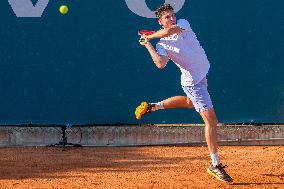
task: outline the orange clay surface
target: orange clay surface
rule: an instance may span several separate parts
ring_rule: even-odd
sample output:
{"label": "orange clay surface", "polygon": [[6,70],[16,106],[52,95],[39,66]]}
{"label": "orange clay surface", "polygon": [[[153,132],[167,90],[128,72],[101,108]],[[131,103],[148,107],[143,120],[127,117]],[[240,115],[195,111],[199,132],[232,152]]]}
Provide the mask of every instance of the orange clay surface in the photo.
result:
{"label": "orange clay surface", "polygon": [[227,184],[212,178],[206,171],[210,161],[206,147],[170,146],[156,146],[152,147],[98,147],[66,148],[64,151],[62,148],[34,147],[8,148],[0,148],[0,188],[25,188],[29,189],[34,188],[40,188],[44,189],[51,188],[105,188],[114,189],[119,188],[123,189],[132,188],[155,188],[159,189],[168,188],[253,188],[257,189],[262,188],[284,188],[284,147],[278,146],[267,147],[263,146],[257,147],[224,146],[220,147],[220,155],[223,163],[229,166],[226,170],[234,179],[233,183]]}

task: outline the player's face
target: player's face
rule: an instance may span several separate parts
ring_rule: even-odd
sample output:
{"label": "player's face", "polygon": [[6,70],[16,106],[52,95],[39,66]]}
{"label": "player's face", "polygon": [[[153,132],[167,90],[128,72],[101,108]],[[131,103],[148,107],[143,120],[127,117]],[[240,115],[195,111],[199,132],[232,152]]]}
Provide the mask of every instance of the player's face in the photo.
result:
{"label": "player's face", "polygon": [[161,18],[158,20],[160,24],[161,25],[165,28],[169,28],[173,26],[174,25],[176,25],[176,18],[175,13],[171,10],[167,10],[166,12],[165,10]]}

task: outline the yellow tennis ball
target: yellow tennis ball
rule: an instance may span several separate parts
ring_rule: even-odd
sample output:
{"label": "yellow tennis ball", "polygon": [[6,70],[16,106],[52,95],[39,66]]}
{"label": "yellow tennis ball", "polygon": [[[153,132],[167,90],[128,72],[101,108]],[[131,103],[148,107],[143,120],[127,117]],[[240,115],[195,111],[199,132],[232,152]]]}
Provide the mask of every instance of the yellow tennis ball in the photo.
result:
{"label": "yellow tennis ball", "polygon": [[61,5],[63,6],[60,6],[59,10],[61,14],[67,14],[68,12],[68,7],[65,5]]}

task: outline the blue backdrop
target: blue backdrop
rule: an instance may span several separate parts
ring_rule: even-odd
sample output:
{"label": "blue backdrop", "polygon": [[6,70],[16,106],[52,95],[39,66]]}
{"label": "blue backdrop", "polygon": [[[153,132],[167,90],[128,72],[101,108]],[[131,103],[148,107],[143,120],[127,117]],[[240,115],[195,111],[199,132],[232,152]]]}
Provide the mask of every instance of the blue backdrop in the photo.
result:
{"label": "blue backdrop", "polygon": [[[201,119],[194,110],[178,109],[157,112],[146,117],[139,122],[135,120],[134,109],[143,100],[155,102],[174,95],[184,95],[180,85],[180,73],[177,67],[171,63],[163,70],[155,68],[146,50],[138,44],[137,30],[142,29],[159,29],[155,19],[140,17],[129,10],[124,0],[72,0],[50,1],[41,18],[17,18],[7,0],[1,0],[0,5],[0,117],[1,124],[15,124],[28,123],[47,124],[138,123],[200,123]],[[280,0],[269,1],[265,0],[240,0],[236,1],[218,0],[187,0],[177,15],[180,18],[185,18],[189,20],[193,29],[206,52],[211,64],[209,76],[209,89],[220,122],[284,122],[284,85],[283,81],[284,19],[283,13],[284,1]],[[69,5],[70,12],[66,15],[61,15],[58,11],[58,7],[63,4]],[[152,1],[148,0],[147,4],[153,11],[163,0]]]}

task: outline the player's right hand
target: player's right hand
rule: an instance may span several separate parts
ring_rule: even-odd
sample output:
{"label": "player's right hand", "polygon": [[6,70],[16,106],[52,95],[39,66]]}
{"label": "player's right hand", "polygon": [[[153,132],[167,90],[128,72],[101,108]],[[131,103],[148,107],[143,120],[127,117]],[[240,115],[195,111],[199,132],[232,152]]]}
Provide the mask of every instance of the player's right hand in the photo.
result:
{"label": "player's right hand", "polygon": [[144,46],[148,44],[149,41],[148,40],[145,36],[141,36],[139,40],[140,45]]}

